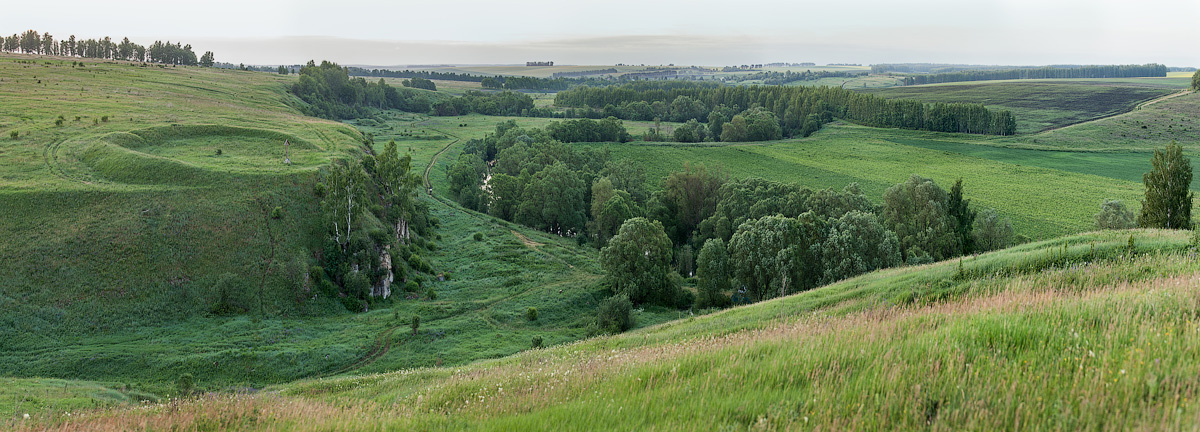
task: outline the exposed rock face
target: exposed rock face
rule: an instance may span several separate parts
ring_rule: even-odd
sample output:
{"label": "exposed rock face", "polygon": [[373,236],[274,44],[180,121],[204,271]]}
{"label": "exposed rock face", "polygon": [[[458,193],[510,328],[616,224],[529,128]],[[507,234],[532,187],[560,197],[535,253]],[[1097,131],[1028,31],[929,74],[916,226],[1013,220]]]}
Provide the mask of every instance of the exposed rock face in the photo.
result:
{"label": "exposed rock face", "polygon": [[380,254],[380,259],[381,267],[387,270],[387,277],[382,280],[378,285],[372,287],[371,296],[386,298],[390,296],[391,292],[390,287],[394,279],[393,267],[391,257],[388,249],[384,249]]}

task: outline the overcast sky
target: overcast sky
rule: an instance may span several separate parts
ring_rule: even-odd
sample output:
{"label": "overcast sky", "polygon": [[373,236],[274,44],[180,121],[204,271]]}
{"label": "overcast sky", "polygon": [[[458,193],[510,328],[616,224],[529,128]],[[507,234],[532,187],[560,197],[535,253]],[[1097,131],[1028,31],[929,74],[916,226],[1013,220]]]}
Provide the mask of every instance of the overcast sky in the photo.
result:
{"label": "overcast sky", "polygon": [[720,65],[777,62],[855,63],[920,62],[1026,65],[1162,63],[1172,66],[1200,66],[1200,51],[1194,47],[1200,20],[1200,0],[857,0],[853,1],[703,0],[675,1],[635,0],[578,1],[570,0],[425,0],[421,1],[311,0],[220,0],[179,2],[168,0],[58,0],[51,2],[10,2],[0,14],[0,35],[33,29],[60,37],[75,35],[82,38],[125,37],[144,45],[160,39],[191,43],[197,52],[214,51],[218,61],[253,64],[292,64],[325,59],[345,64],[396,65],[431,64],[509,64],[544,59],[563,64],[683,64]]}

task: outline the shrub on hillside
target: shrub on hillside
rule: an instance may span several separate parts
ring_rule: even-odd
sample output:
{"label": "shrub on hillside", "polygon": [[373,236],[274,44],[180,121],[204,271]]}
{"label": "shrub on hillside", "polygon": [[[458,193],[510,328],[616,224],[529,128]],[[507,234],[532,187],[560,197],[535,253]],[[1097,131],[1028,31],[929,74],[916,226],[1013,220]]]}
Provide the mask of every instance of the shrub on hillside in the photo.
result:
{"label": "shrub on hillside", "polygon": [[1095,227],[1098,229],[1111,229],[1113,230],[1133,228],[1137,226],[1136,217],[1133,212],[1126,207],[1122,201],[1105,199],[1100,210],[1095,216]]}
{"label": "shrub on hillside", "polygon": [[176,385],[177,389],[181,395],[186,396],[192,394],[195,389],[195,384],[193,375],[189,373],[183,373],[176,381]]}
{"label": "shrub on hillside", "polygon": [[623,332],[629,329],[635,324],[632,315],[632,303],[627,295],[623,294],[617,294],[602,301],[598,309],[597,324],[600,330],[604,332],[613,334]]}
{"label": "shrub on hillside", "polygon": [[534,307],[529,307],[526,312],[526,317],[528,321],[534,321],[538,320],[538,310]]}
{"label": "shrub on hillside", "polygon": [[534,336],[532,339],[531,343],[531,347],[534,349],[541,348],[543,345],[543,338],[540,336]]}

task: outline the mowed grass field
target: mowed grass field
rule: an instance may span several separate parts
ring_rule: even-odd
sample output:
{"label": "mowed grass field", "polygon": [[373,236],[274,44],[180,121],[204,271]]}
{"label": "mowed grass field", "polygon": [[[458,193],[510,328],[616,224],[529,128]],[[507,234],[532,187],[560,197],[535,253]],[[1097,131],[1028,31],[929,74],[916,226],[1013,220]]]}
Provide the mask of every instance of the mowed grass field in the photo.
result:
{"label": "mowed grass field", "polygon": [[1200,300],[1199,266],[1186,232],[1141,231],[1082,234],[952,261],[875,272],[796,295],[643,329],[459,367],[419,368],[364,376],[301,381],[255,395],[216,395],[137,408],[43,415],[9,422],[14,430],[79,429],[103,431],[136,428],[295,430],[463,429],[482,430],[770,430],[967,429],[1176,430],[1200,420],[1199,392],[1191,382],[1200,370],[1192,357],[1200,345],[1195,328]]}
{"label": "mowed grass field", "polygon": [[1010,110],[1016,117],[1018,133],[1027,134],[1117,114],[1131,110],[1140,103],[1173,93],[1178,89],[1162,86],[1137,85],[1103,80],[1010,80],[1006,81],[982,81],[898,87],[882,89],[867,89],[862,91],[891,99],[914,99],[926,102],[961,103],[981,103],[990,108]]}

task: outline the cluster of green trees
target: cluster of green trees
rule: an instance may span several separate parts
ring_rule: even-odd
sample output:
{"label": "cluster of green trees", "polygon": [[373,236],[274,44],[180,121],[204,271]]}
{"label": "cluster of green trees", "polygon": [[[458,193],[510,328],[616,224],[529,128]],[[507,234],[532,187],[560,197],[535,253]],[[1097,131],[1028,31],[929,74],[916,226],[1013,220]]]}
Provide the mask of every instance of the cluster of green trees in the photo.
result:
{"label": "cluster of green trees", "polygon": [[864,76],[868,74],[867,72],[844,71],[816,71],[806,70],[802,72],[786,71],[782,72],[774,71],[766,71],[743,75],[736,76],[725,78],[726,81],[734,81],[738,82],[749,81],[760,81],[766,85],[783,85],[794,82],[801,81],[813,81],[825,78],[851,78]]}
{"label": "cluster of green trees", "polygon": [[417,92],[392,87],[381,80],[377,82],[369,82],[362,78],[350,78],[346,69],[332,62],[324,61],[319,65],[310,60],[299,72],[299,80],[291,86],[290,91],[307,104],[300,108],[305,114],[330,119],[346,119],[368,117],[373,109],[387,109],[391,108],[414,112],[428,112],[431,105],[429,99]]}
{"label": "cluster of green trees", "polygon": [[1193,74],[1190,89],[1194,91],[1200,91],[1200,69]]}
{"label": "cluster of green trees", "polygon": [[[412,112],[429,113],[441,116],[454,116],[474,113],[503,116],[527,116],[536,111],[532,98],[520,93],[508,91],[493,93],[469,91],[460,97],[448,97],[434,102],[426,93],[404,88],[395,88],[382,81],[370,82],[361,77],[350,77],[349,68],[339,66],[335,63],[324,61],[319,65],[311,61],[299,70],[300,80],[291,86],[290,91],[307,104],[299,108],[308,115],[332,119],[347,119],[369,117],[373,110],[396,109]],[[405,81],[407,87],[437,90],[433,82],[421,77],[415,77]]]}
{"label": "cluster of green trees", "polygon": [[775,117],[783,137],[807,136],[835,118],[841,118],[870,126],[979,134],[1012,135],[1016,129],[1015,117],[1008,111],[992,111],[979,104],[928,104],[912,100],[891,100],[839,88],[821,87],[742,86],[721,87],[675,81],[659,83],[643,83],[601,87],[578,87],[558,93],[554,101],[559,106],[598,108],[601,115],[630,120],[646,120],[650,117],[679,122],[692,120],[709,125],[711,138],[724,140],[724,126],[740,113],[746,122],[746,111],[756,108]]}
{"label": "cluster of green trees", "polygon": [[[882,207],[873,205],[853,183],[842,191],[826,190],[815,191],[795,185],[752,178],[729,182],[717,171],[689,167],[665,180],[663,190],[652,197],[647,217],[627,219],[600,252],[607,282],[615,294],[627,296],[632,302],[683,306],[686,295],[679,291],[678,280],[696,270],[698,291],[694,305],[701,308],[726,306],[733,301],[757,301],[806,290],[877,269],[908,263],[914,264],[1006,247],[1014,240],[1011,224],[991,209],[976,212],[963,197],[961,179],[948,193],[929,179],[917,176],[886,191]],[[700,249],[693,263],[694,249]]]}
{"label": "cluster of green trees", "polygon": [[435,91],[437,90],[435,83],[430,80],[424,78],[418,77],[413,78],[402,81],[402,86],[407,87]]}
{"label": "cluster of green trees", "polygon": [[[518,127],[513,120],[498,124],[495,132],[482,139],[473,139],[466,144],[464,151],[448,169],[450,191],[463,206],[504,219],[565,236],[581,236],[586,239],[585,233],[595,217],[589,209],[597,179],[609,176],[608,185],[637,182],[631,189],[643,190],[644,174],[631,180],[627,168],[612,163],[609,153],[566,145],[552,137],[553,133],[583,136],[592,133],[628,135],[617,119],[603,121],[581,120],[550,125],[547,129]],[[622,222],[628,212],[618,212]]]}
{"label": "cluster of green trees", "polygon": [[28,30],[23,33],[4,37],[2,47],[4,52],[20,52],[34,54],[150,62],[183,65],[198,65],[209,67],[213,65],[213,55],[211,51],[198,58],[190,44],[156,41],[148,48],[130,41],[127,37],[116,43],[110,38],[79,40],[73,34],[66,39],[56,41],[51,33],[40,33],[34,30]]}
{"label": "cluster of green trees", "polygon": [[[612,161],[607,152],[564,145],[555,135],[613,141],[594,132],[606,128],[622,133],[619,119],[583,120],[553,123],[545,129],[518,127],[514,121],[502,123],[484,139],[471,140],[447,172],[452,194],[466,207],[599,247],[607,281],[614,293],[636,304],[713,307],[730,304],[734,296],[743,301],[755,301],[808,289],[862,273],[903,263],[921,263],[1010,246],[1015,237],[1010,222],[989,208],[978,212],[964,196],[961,179],[947,192],[931,180],[916,176],[887,190],[880,206],[873,205],[855,184],[841,191],[808,189],[800,186],[757,179],[730,180],[718,169],[689,165],[663,179],[661,190],[649,194],[643,169],[632,161]],[[697,298],[680,288],[684,277],[696,275],[701,289]]]}
{"label": "cluster of green trees", "polygon": [[422,250],[436,247],[429,241],[438,222],[429,213],[427,206],[416,198],[422,180],[411,168],[411,155],[400,156],[394,141],[390,141],[377,156],[368,154],[360,160],[332,164],[315,191],[321,202],[328,237],[322,249],[315,254],[320,257],[319,264],[310,271],[320,292],[333,298],[339,298],[350,311],[362,311],[373,301],[388,294],[393,284],[415,293],[425,279],[417,273],[433,273],[432,267],[418,254]]}
{"label": "cluster of green trees", "polygon": [[1036,68],[1025,68],[998,70],[967,70],[930,74],[906,76],[903,79],[905,85],[913,85],[970,81],[1027,79],[1066,78],[1113,78],[1136,77],[1166,77],[1167,67],[1160,64],[1145,64],[1143,65],[1095,65],[1072,67],[1056,67],[1052,66]]}
{"label": "cluster of green trees", "polygon": [[[1100,211],[1095,216],[1095,228],[1100,229],[1126,229],[1140,226],[1146,228],[1185,229],[1194,229],[1191,212],[1194,195],[1189,188],[1194,174],[1189,159],[1183,155],[1183,148],[1174,141],[1161,150],[1156,149],[1151,161],[1152,170],[1144,174],[1143,178],[1145,189],[1141,212],[1137,216],[1119,200],[1103,200]],[[1200,238],[1198,233],[1195,238]]]}
{"label": "cluster of green trees", "polygon": [[487,93],[479,91],[467,91],[462,96],[437,102],[433,107],[434,114],[440,116],[455,116],[473,113],[501,116],[529,116],[534,109],[533,99],[527,95],[510,91],[506,91],[495,93]]}
{"label": "cluster of green trees", "polygon": [[483,78],[480,82],[482,87],[492,89],[527,90],[557,91],[566,89],[573,83],[579,82],[577,80],[562,78],[541,78],[522,76],[496,76]]}

